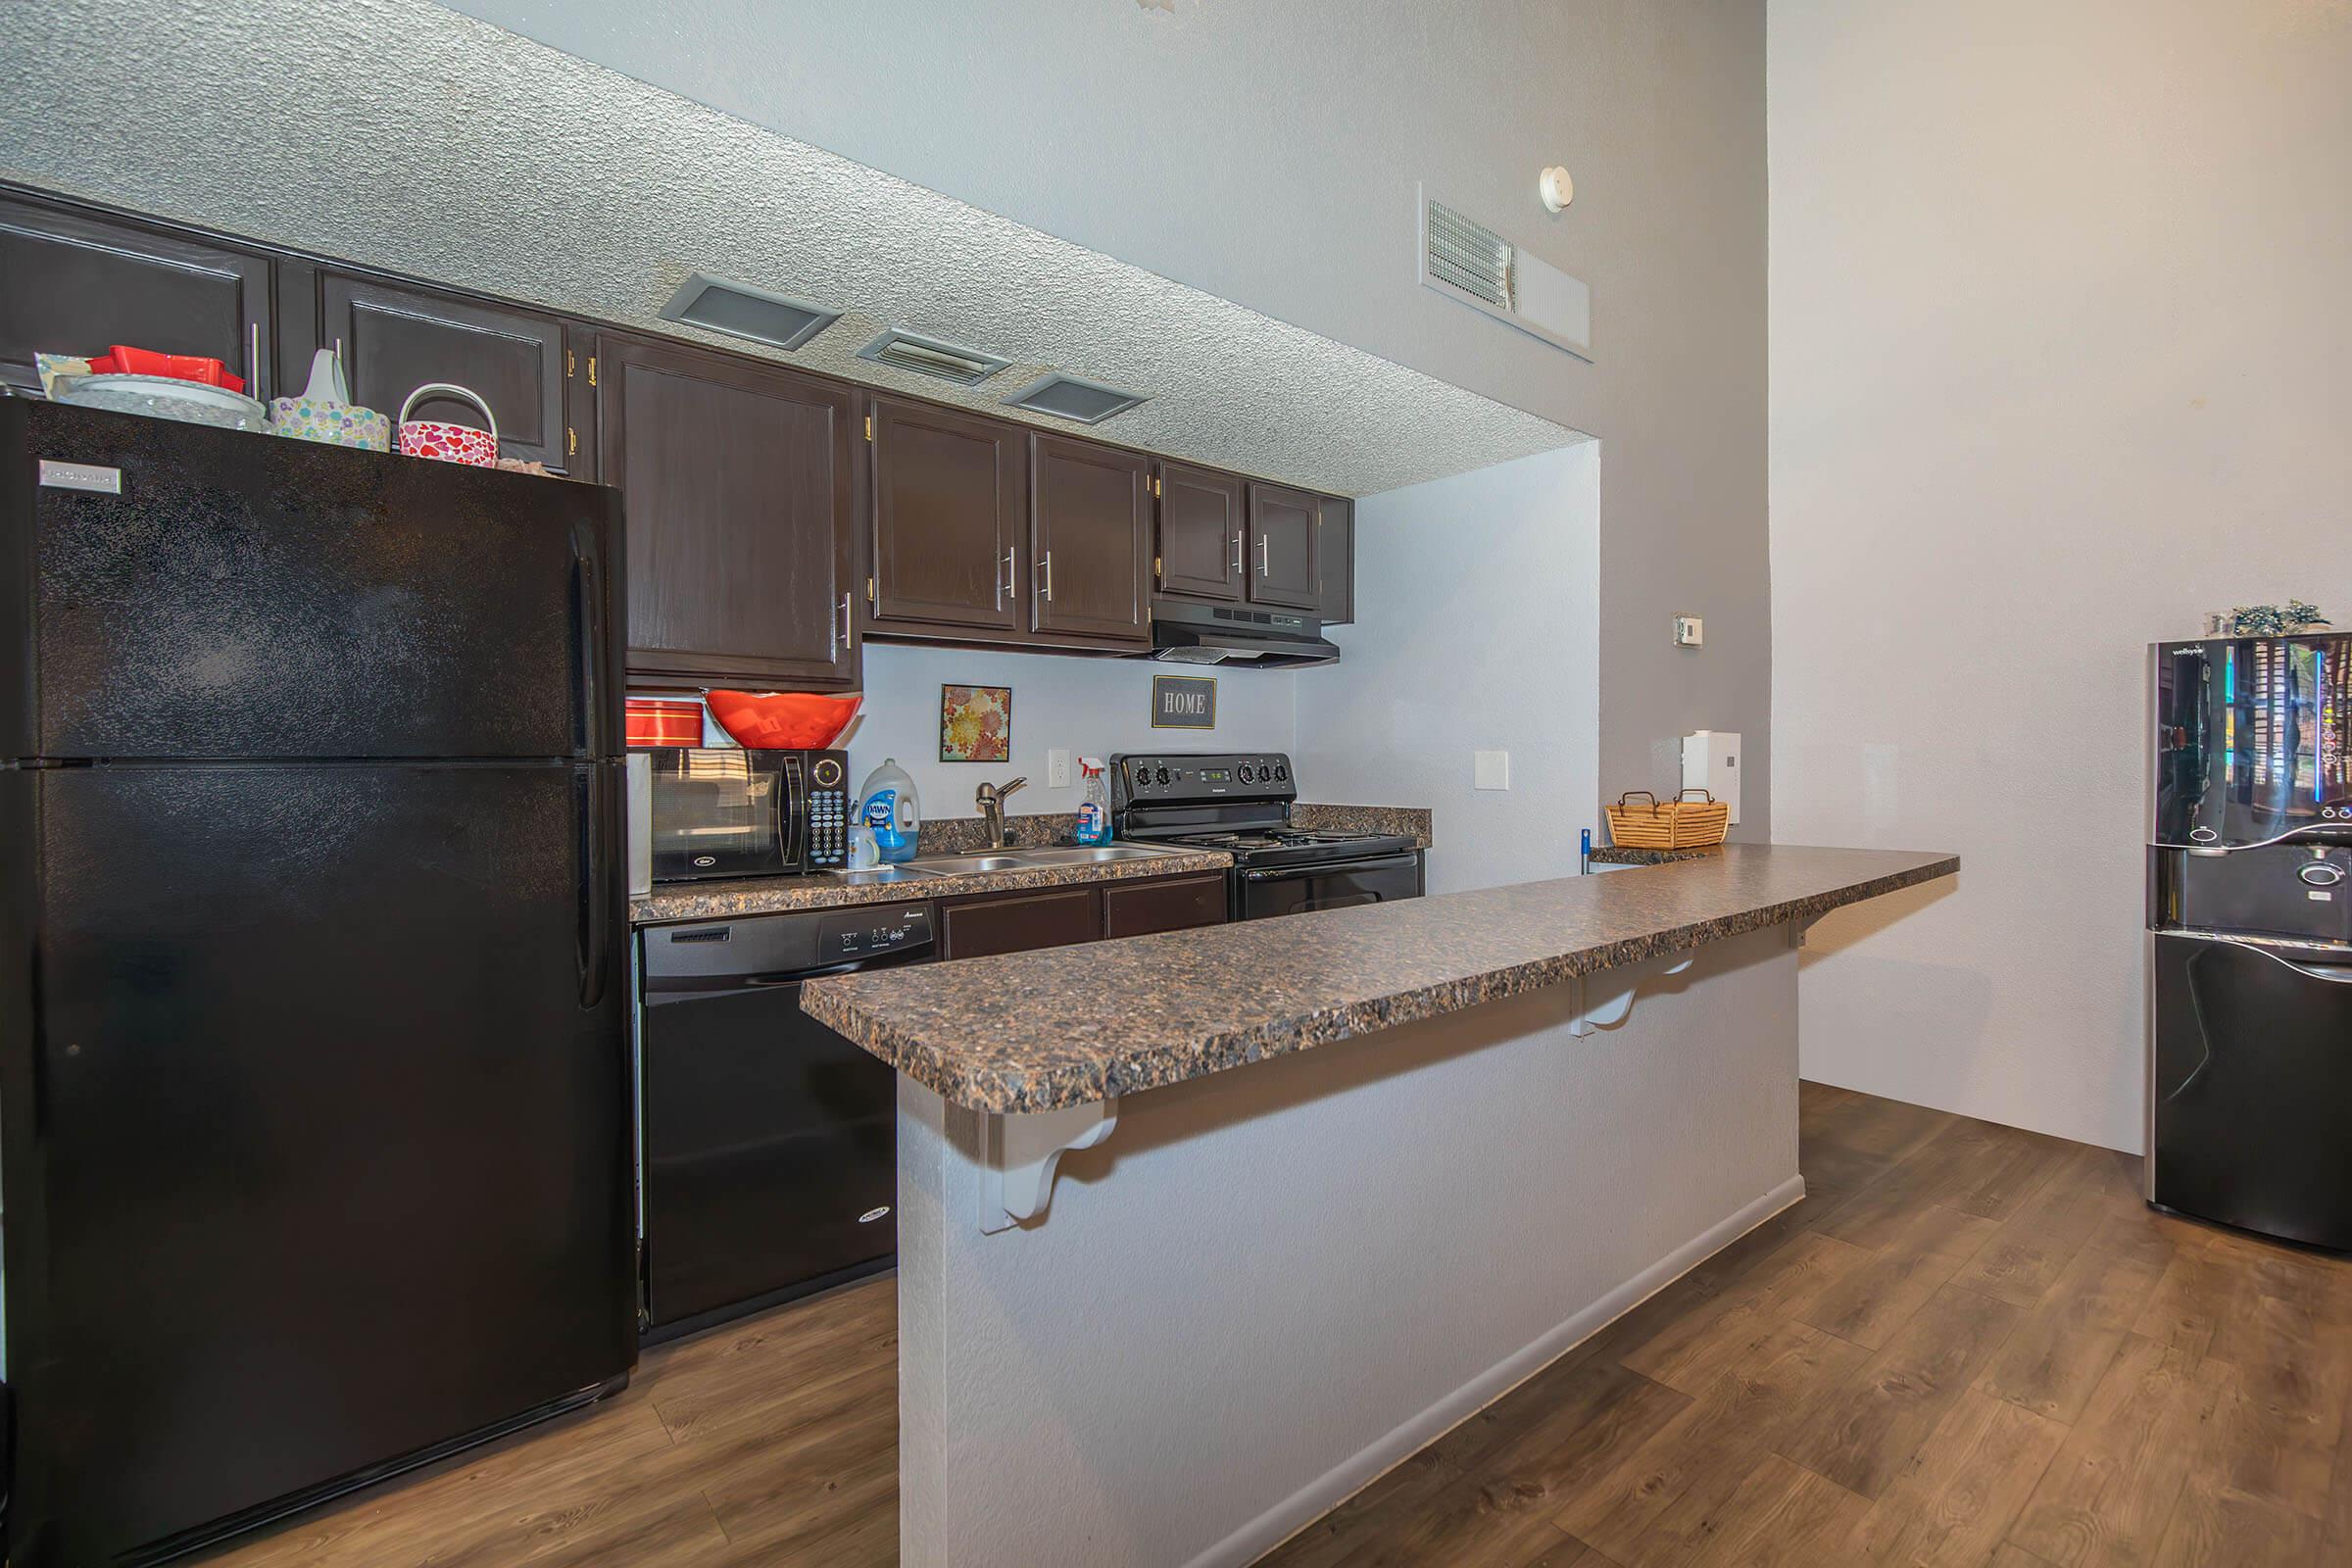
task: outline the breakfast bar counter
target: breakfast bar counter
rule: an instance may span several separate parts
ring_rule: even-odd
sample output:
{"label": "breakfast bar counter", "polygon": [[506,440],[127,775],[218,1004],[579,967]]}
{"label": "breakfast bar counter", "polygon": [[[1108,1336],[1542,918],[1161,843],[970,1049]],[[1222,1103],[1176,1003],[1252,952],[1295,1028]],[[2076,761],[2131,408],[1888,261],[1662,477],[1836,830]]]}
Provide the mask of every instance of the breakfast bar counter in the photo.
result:
{"label": "breakfast bar counter", "polygon": [[946,967],[902,968],[811,981],[803,998],[807,1011],[956,1104],[987,1112],[1038,1112],[1129,1095],[1699,947],[1763,927],[1809,922],[1834,908],[1955,873],[1958,858],[1937,853],[1733,845],[1664,875],[1574,877],[976,960]]}
{"label": "breakfast bar counter", "polygon": [[1797,1165],[1797,967],[1804,929],[1837,908],[1904,890],[1905,905],[1943,896],[1959,862],[1936,853],[1734,846],[1700,859],[980,959],[819,978],[806,985],[805,1008],[898,1069],[901,1561],[908,1568],[1215,1568],[1248,1564],[1671,1280],[1804,1196]]}

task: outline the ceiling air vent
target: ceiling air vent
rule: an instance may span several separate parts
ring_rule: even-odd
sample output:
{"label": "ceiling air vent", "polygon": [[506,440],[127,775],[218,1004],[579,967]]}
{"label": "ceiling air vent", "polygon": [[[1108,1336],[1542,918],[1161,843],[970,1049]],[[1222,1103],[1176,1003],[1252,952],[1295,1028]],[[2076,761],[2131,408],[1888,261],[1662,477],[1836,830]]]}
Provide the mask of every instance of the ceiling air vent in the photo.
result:
{"label": "ceiling air vent", "polygon": [[1005,405],[1086,424],[1096,424],[1148,401],[1149,397],[1060,372],[1050,372],[1003,400]]}
{"label": "ceiling air vent", "polygon": [[1425,187],[1419,191],[1420,242],[1416,259],[1421,283],[1583,358],[1591,360],[1591,296],[1586,283],[1528,254],[1499,233],[1430,196]]}
{"label": "ceiling air vent", "polygon": [[660,314],[662,318],[790,350],[798,349],[835,320],[843,313],[804,300],[714,278],[698,272],[690,276]]}
{"label": "ceiling air vent", "polygon": [[963,386],[975,385],[1010,363],[1004,359],[959,345],[895,328],[883,332],[857,352],[858,358]]}

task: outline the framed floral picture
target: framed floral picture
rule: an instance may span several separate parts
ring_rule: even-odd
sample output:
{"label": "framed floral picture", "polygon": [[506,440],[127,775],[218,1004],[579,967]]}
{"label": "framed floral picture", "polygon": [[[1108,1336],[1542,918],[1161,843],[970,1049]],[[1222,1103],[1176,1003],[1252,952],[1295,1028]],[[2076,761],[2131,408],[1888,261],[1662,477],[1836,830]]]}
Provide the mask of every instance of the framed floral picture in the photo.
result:
{"label": "framed floral picture", "polygon": [[1007,687],[942,685],[940,760],[944,762],[1004,762],[1009,759],[1012,689]]}

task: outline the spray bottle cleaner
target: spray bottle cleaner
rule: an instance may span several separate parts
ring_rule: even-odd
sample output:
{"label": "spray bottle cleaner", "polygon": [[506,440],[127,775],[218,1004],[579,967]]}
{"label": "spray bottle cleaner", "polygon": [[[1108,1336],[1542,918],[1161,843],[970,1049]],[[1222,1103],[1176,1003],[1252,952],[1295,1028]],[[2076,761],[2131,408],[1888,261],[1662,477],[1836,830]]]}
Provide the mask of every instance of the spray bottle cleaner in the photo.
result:
{"label": "spray bottle cleaner", "polygon": [[1082,757],[1079,760],[1084,778],[1084,798],[1078,811],[1074,837],[1078,844],[1088,846],[1105,845],[1111,838],[1110,808],[1105,775],[1107,766],[1101,758]]}

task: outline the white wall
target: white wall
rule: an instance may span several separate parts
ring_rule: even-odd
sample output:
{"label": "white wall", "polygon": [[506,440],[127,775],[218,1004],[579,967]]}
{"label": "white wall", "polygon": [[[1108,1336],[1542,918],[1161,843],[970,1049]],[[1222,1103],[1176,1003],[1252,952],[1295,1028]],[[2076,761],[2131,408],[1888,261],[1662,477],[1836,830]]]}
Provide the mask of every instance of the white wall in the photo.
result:
{"label": "white wall", "polygon": [[[1199,670],[1142,660],[1045,656],[869,642],[864,649],[865,705],[848,741],[853,788],[889,756],[913,777],[927,818],[975,817],[975,786],[1025,774],[1030,783],[1006,805],[1010,815],[1075,811],[1083,796],[1075,757],[1128,751],[1294,750],[1294,672],[1285,670]],[[1001,685],[1012,688],[1012,743],[1009,762],[986,764],[939,762],[940,687],[944,684]],[[1149,724],[1151,681],[1154,673],[1214,673],[1218,680],[1217,726],[1211,730],[1152,730]],[[1057,790],[1047,787],[1047,750],[1063,747],[1074,753],[1070,787]],[[1308,799],[1338,801],[1309,774]]]}
{"label": "white wall", "polygon": [[1571,1036],[1572,988],[1558,986],[1124,1099],[1102,1147],[1066,1155],[1042,1220],[982,1235],[978,1119],[902,1077],[899,1119],[902,1558],[907,1568],[1220,1568],[1249,1562],[1800,1192],[1796,1165],[1795,956],[1777,927],[1702,948],[1687,979],[1642,995],[1622,1027]]}
{"label": "white wall", "polygon": [[1957,850],[1965,862],[1957,889],[1836,915],[1817,930],[1802,983],[1806,1076],[2125,1149],[2140,1146],[2144,644],[2197,631],[2202,611],[2301,596],[2352,617],[2352,11],[2330,0],[1801,1],[1770,9],[1772,537],[1776,838]]}
{"label": "white wall", "polygon": [[[1608,441],[1610,479],[1601,542],[1599,776],[1611,793],[1676,768],[1676,736],[1702,726],[1744,733],[1749,776],[1739,838],[1771,838],[1770,629],[1766,538],[1764,0],[1674,5],[1648,0],[1356,0],[1352,3],[1088,0],[910,0],[885,9],[787,0],[447,0],[443,3],[680,94]],[[1414,273],[1414,184],[1419,180],[1593,288],[1594,359],[1587,364],[1420,286]],[[1553,162],[1572,168],[1576,201],[1556,218],[1539,205],[1537,172]],[[1706,649],[1671,647],[1672,614],[1705,615]]]}
{"label": "white wall", "polygon": [[[1356,623],[1330,632],[1345,654],[1341,663],[1298,671],[1297,767],[1315,799],[1429,808],[1433,809],[1432,894],[1576,873],[1579,830],[1595,820],[1598,710],[1599,444],[1586,444],[1364,499],[1356,506]],[[1472,752],[1480,748],[1509,752],[1511,788],[1506,792],[1473,790]]]}

